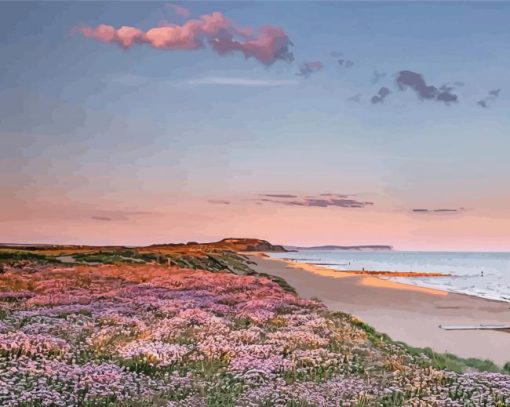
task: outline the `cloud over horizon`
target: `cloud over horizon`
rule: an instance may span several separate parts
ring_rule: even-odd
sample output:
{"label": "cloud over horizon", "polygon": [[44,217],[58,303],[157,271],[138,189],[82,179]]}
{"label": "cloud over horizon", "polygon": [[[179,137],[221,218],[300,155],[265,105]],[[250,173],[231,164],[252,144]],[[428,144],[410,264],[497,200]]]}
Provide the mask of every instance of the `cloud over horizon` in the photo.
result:
{"label": "cloud over horizon", "polygon": [[273,198],[298,198],[298,196],[297,195],[287,194],[261,194],[261,196]]}
{"label": "cloud over horizon", "polygon": [[212,199],[207,201],[209,202],[207,203],[213,204],[226,205],[230,205],[231,203],[230,201],[226,200],[218,200]]}
{"label": "cloud over horizon", "polygon": [[187,20],[183,25],[169,25],[154,27],[144,32],[137,28],[129,26],[123,26],[117,29],[111,25],[101,24],[95,27],[83,26],[75,29],[85,37],[109,44],[115,44],[126,50],[136,45],[142,45],[146,44],[158,50],[194,50],[206,48],[206,44],[219,55],[225,55],[235,53],[241,53],[247,58],[253,58],[265,65],[270,65],[277,61],[293,62],[294,57],[289,48],[293,45],[286,33],[281,28],[268,25],[261,27],[259,31],[255,36],[251,27],[238,28],[220,12],[214,12],[209,15],[203,15],[198,19]]}
{"label": "cloud over horizon", "polygon": [[465,211],[465,208],[440,208],[436,209],[420,208],[413,208],[415,209],[411,209],[411,212],[417,214],[456,214],[461,213]]}
{"label": "cloud over horizon", "polygon": [[341,194],[323,193],[316,197],[312,196],[300,197],[296,195],[288,194],[262,194],[264,198],[256,199],[257,203],[265,203],[278,204],[287,206],[306,207],[319,207],[323,208],[330,207],[353,208],[363,208],[374,205],[374,202],[362,201],[354,199],[352,195]]}
{"label": "cloud over horizon", "polygon": [[151,215],[156,215],[152,212],[142,211],[136,211],[114,210],[107,210],[103,209],[94,211],[90,218],[94,220],[103,221],[124,221],[131,220],[137,217]]}
{"label": "cloud over horizon", "polygon": [[104,216],[91,216],[91,219],[101,221],[112,221],[112,218],[111,218]]}

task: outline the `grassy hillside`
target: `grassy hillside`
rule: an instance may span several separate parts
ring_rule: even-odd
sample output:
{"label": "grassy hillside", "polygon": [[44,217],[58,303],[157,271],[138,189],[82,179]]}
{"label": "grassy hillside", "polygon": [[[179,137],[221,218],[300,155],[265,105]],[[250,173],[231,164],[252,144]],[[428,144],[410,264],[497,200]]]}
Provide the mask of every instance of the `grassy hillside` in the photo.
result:
{"label": "grassy hillside", "polygon": [[[318,301],[303,300],[283,284],[253,273],[244,257],[225,249],[176,250],[152,247],[153,251],[121,248],[99,248],[65,252],[66,260],[62,263],[62,251],[1,249],[3,270],[0,276],[0,406],[302,406],[510,406],[510,377],[490,362],[433,353],[430,349],[416,349],[394,341],[347,314],[330,312]],[[170,265],[183,260],[195,266],[211,267],[209,271]]]}
{"label": "grassy hillside", "polygon": [[283,246],[275,246],[266,241],[257,239],[246,239],[228,238],[218,242],[206,243],[191,242],[184,244],[161,244],[144,247],[102,246],[104,247],[90,246],[48,245],[36,246],[32,245],[22,246],[0,246],[0,265],[21,267],[31,262],[36,264],[59,263],[102,264],[136,263],[149,264],[155,263],[211,271],[227,271],[237,274],[254,274],[249,265],[249,260],[238,252],[259,251],[284,251]]}

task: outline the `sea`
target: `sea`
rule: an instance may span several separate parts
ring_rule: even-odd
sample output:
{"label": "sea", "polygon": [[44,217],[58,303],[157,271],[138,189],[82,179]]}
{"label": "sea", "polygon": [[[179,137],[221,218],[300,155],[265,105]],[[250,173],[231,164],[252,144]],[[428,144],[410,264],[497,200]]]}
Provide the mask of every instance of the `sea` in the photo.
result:
{"label": "sea", "polygon": [[370,251],[348,250],[313,250],[307,249],[283,253],[270,253],[270,257],[288,259],[320,266],[340,271],[357,270],[403,272],[437,272],[452,275],[447,277],[380,277],[417,286],[446,290],[451,292],[467,294],[485,298],[510,302],[510,252],[443,252],[421,251]]}

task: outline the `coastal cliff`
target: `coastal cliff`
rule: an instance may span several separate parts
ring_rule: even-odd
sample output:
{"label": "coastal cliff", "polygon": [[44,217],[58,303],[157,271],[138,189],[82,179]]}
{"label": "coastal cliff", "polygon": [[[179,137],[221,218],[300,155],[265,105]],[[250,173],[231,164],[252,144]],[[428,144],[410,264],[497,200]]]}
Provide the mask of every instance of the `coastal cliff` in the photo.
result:
{"label": "coastal cliff", "polygon": [[328,245],[324,245],[322,246],[300,247],[293,247],[287,246],[287,249],[298,250],[346,250],[367,251],[392,251],[394,246],[388,245],[354,245],[350,246]]}

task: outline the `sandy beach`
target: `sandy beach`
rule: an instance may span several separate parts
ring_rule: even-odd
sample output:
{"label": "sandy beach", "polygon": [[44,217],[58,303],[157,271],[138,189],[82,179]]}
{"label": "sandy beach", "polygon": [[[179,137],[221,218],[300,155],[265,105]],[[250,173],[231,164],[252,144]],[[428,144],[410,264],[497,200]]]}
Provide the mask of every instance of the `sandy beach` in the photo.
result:
{"label": "sandy beach", "polygon": [[262,254],[249,254],[250,259],[257,264],[252,267],[257,271],[281,277],[297,290],[298,294],[306,298],[317,297],[330,309],[341,311],[355,315],[379,331],[387,334],[395,340],[399,340],[416,347],[429,347],[438,352],[448,352],[463,357],[472,357],[491,360],[501,366],[510,361],[510,333],[496,330],[459,330],[447,331],[438,326],[443,325],[510,324],[510,303],[490,300],[438,290],[413,286],[394,282],[371,276],[352,274],[334,271],[327,268],[284,260],[272,259]]}

